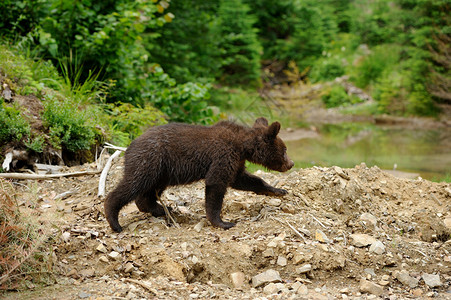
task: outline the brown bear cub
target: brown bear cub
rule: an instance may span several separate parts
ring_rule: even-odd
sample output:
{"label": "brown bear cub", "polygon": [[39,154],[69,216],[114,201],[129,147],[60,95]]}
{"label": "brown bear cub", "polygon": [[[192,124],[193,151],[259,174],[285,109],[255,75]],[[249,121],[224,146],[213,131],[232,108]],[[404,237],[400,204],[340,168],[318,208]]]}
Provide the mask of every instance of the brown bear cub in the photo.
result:
{"label": "brown bear cub", "polygon": [[165,215],[163,207],[157,203],[157,199],[168,186],[187,184],[204,179],[206,187],[205,198],[206,216],[212,225],[226,229],[233,227],[235,223],[225,222],[221,219],[221,211],[224,196],[228,187],[240,190],[252,191],[258,194],[277,196],[285,195],[288,191],[272,187],[260,178],[249,173],[245,169],[245,160],[262,165],[272,170],[283,172],[287,171],[293,167],[294,163],[288,158],[285,145],[278,135],[281,123],[275,122],[269,125],[265,118],[258,118],[252,128],[239,125],[229,121],[222,121],[210,127],[174,123],[151,128],[131,143],[125,153],[125,163],[123,180],[107,197],[104,204],[106,218],[111,228],[117,232],[123,231],[118,221],[119,211],[126,205],[134,200],[140,212],[150,212],[155,216]]}

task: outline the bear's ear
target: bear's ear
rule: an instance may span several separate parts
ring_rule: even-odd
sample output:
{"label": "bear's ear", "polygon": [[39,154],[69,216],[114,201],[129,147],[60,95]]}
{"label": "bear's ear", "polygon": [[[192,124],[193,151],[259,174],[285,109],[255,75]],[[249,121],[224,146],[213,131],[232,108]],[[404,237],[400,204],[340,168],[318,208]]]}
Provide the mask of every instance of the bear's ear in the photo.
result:
{"label": "bear's ear", "polygon": [[275,139],[280,130],[281,126],[279,122],[273,122],[268,128],[266,134],[270,139]]}
{"label": "bear's ear", "polygon": [[268,125],[268,120],[266,119],[267,118],[261,117],[257,119],[256,120],[253,126],[254,128],[259,126],[263,126],[267,127]]}

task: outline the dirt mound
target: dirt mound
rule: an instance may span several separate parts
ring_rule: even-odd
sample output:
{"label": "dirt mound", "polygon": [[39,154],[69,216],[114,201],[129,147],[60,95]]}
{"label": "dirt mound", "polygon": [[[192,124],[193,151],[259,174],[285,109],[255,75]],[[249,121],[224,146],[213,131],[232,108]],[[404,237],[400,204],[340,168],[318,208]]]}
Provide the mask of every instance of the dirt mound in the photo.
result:
{"label": "dirt mound", "polygon": [[[236,227],[226,231],[212,227],[205,220],[203,183],[170,188],[163,195],[164,202],[173,209],[172,215],[178,224],[169,225],[164,218],[156,218],[139,212],[134,204],[128,206],[121,212],[120,220],[125,230],[119,234],[112,233],[103,215],[103,201],[97,198],[98,176],[20,183],[17,188],[21,195],[22,210],[31,209],[38,213],[43,225],[54,230],[52,248],[54,260],[55,285],[28,291],[12,292],[2,295],[7,299],[19,298],[48,299],[104,298],[135,299],[143,298],[176,299],[216,298],[251,299],[266,297],[278,299],[349,297],[375,298],[373,295],[394,298],[437,296],[443,298],[450,296],[451,275],[451,212],[451,185],[446,183],[434,183],[424,180],[412,180],[396,178],[376,167],[368,168],[362,164],[351,169],[314,167],[285,174],[257,173],[271,184],[288,190],[289,194],[280,199],[229,189],[225,200],[223,219],[238,222]],[[122,175],[122,160],[113,166],[107,184],[107,191],[111,190]],[[95,166],[78,167],[88,169]]]}

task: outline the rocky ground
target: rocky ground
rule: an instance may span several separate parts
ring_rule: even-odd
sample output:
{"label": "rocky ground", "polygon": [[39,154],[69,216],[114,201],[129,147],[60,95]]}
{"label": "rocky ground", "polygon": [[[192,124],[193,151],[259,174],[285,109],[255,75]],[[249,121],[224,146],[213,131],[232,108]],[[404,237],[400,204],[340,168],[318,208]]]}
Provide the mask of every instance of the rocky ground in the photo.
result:
{"label": "rocky ground", "polygon": [[[289,194],[280,199],[229,189],[223,210],[223,219],[238,222],[236,227],[226,231],[211,226],[205,219],[203,182],[169,189],[163,194],[163,201],[173,209],[174,222],[140,213],[134,204],[128,206],[121,212],[120,220],[125,230],[121,234],[112,233],[103,215],[103,200],[97,197],[99,175],[36,181],[21,181],[15,184],[23,212],[31,210],[39,218],[50,238],[48,243],[52,250],[53,283],[47,286],[31,285],[29,290],[7,292],[0,295],[4,299],[302,299],[383,299],[430,298],[451,299],[451,184],[397,178],[375,167],[369,168],[362,164],[351,169],[331,168],[313,168],[294,171],[288,174],[256,173],[271,184],[288,190]],[[122,177],[122,158],[111,167],[107,183],[108,193]],[[95,164],[70,169],[71,171],[95,169]]]}

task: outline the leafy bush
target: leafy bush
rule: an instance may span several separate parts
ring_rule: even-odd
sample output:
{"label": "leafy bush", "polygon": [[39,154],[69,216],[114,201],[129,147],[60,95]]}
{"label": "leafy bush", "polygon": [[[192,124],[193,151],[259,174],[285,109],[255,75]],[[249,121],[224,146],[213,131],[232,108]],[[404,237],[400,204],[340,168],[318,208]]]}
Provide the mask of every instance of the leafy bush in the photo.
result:
{"label": "leafy bush", "polygon": [[78,103],[70,100],[63,101],[49,95],[44,104],[44,109],[42,116],[45,125],[48,129],[52,145],[57,148],[63,148],[73,152],[80,150],[87,150],[95,143],[98,130],[96,126],[98,123],[98,112],[93,106],[82,108],[79,107]]}
{"label": "leafy bush", "polygon": [[334,58],[329,58],[318,60],[312,69],[310,76],[311,80],[315,82],[316,81],[327,81],[332,80],[345,74],[345,68],[342,59],[336,57],[332,57]]}
{"label": "leafy bush", "polygon": [[341,85],[334,85],[329,89],[331,90],[326,91],[325,95],[322,96],[322,100],[325,104],[327,108],[329,108],[341,106],[345,106],[357,103],[362,101],[356,97],[352,96],[349,96],[345,90]]}
{"label": "leafy bush", "polygon": [[19,109],[12,106],[10,106],[3,102],[0,97],[0,146],[5,143],[12,141],[19,141],[26,136],[30,135],[30,125],[24,117],[20,112]]}
{"label": "leafy bush", "polygon": [[217,114],[214,107],[209,106],[206,100],[210,97],[209,90],[211,86],[189,82],[181,85],[167,86],[162,86],[153,97],[153,104],[168,116],[171,121],[192,123],[207,124],[215,122],[218,118]]}
{"label": "leafy bush", "polygon": [[112,133],[111,141],[116,145],[125,147],[129,145],[131,141],[140,135],[149,127],[165,124],[166,121],[160,111],[151,106],[147,106],[143,108],[138,108],[130,104],[125,103],[116,105],[111,104],[107,106],[107,120],[110,125]]}

